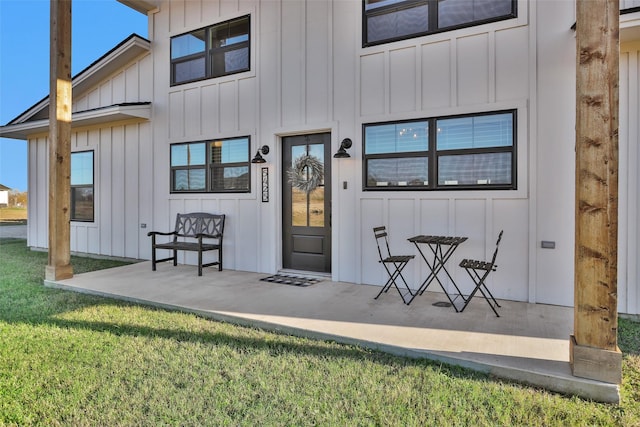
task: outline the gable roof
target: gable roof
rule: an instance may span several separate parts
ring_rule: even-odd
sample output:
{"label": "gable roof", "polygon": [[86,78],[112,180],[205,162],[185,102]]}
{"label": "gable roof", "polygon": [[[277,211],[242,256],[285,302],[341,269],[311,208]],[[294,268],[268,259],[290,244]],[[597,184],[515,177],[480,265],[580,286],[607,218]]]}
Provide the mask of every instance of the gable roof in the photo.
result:
{"label": "gable roof", "polygon": [[4,191],[11,190],[11,189],[1,184],[0,185],[0,191]]}
{"label": "gable roof", "polygon": [[[151,42],[136,34],[132,34],[108,52],[102,56],[72,78],[72,85],[73,97],[79,96],[108,76],[138,57],[151,51]],[[0,137],[4,137],[20,139],[27,139],[27,135],[47,130],[49,119],[49,97],[48,95],[12,120],[0,128]],[[98,123],[121,118],[122,114],[126,115],[132,105],[145,106],[150,111],[150,102],[134,103],[128,103],[79,112],[74,112],[72,116],[73,124],[77,125]],[[140,109],[138,108],[132,117],[149,118],[149,113],[139,116]],[[96,112],[100,117],[97,121],[92,112]],[[109,119],[109,112],[115,113],[117,115]]]}

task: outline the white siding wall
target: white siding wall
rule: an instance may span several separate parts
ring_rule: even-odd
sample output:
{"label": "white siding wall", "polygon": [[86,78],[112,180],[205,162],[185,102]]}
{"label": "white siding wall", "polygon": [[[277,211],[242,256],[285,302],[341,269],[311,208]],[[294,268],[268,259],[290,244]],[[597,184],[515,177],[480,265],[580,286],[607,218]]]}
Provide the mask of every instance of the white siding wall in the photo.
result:
{"label": "white siding wall", "polygon": [[[361,3],[356,1],[274,1],[252,2],[174,1],[163,3],[152,19],[155,81],[154,104],[155,187],[154,192],[154,229],[170,228],[177,211],[202,210],[224,212],[228,219],[225,235],[225,268],[272,272],[281,267],[281,153],[279,136],[316,131],[332,131],[333,153],[345,136],[354,141],[350,159],[333,160],[333,279],[379,285],[385,280],[374,255],[371,227],[385,222],[399,241],[411,250],[404,238],[423,232],[465,234],[472,238],[460,251],[459,256],[490,256],[498,231],[505,228],[504,271],[496,292],[498,296],[526,300],[529,294],[528,271],[528,144],[530,68],[530,37],[527,2],[520,2],[519,19],[364,49],[361,45]],[[519,190],[512,192],[362,192],[361,124],[377,121],[505,109],[518,108]],[[252,138],[252,152],[265,143],[271,147],[267,165],[270,169],[271,201],[267,204],[257,200],[258,168],[253,169],[252,193],[235,195],[191,195],[169,194],[169,144],[249,134]],[[248,13],[252,16],[252,71],[169,88],[169,37]],[[424,267],[416,261],[410,276],[424,275]]]}
{"label": "white siding wall", "polygon": [[134,102],[146,102],[151,101],[153,79],[149,78],[152,74],[151,68],[152,64],[150,55],[130,64],[118,72],[103,81],[95,87],[88,90],[86,93],[74,98],[72,108],[74,112],[87,110],[114,105],[114,104]]}
{"label": "white siding wall", "polygon": [[640,204],[640,150],[639,146],[640,134],[640,42],[621,45],[620,70],[620,106],[619,157],[620,161],[619,180],[619,270],[618,288],[619,306],[619,311],[625,313],[640,313]]}
{"label": "white siding wall", "polygon": [[[574,278],[575,194],[574,190],[575,176],[575,32],[570,28],[575,19],[573,2],[557,2],[537,1],[530,4],[537,9],[537,63],[538,68],[536,110],[537,118],[536,137],[531,139],[535,146],[535,162],[531,162],[531,178],[534,182],[533,205],[535,216],[533,226],[535,232],[531,246],[537,265],[531,299],[538,302],[573,306]],[[541,240],[556,242],[556,249],[541,249]]]}
{"label": "white siding wall", "polygon": [[[92,150],[94,154],[94,222],[71,222],[71,251],[76,252],[131,258],[150,258],[150,250],[146,234],[148,230],[139,228],[141,223],[150,223],[152,199],[152,180],[148,179],[152,174],[152,128],[149,122],[128,121],[106,127],[93,127],[72,130],[71,152]],[[147,55],[125,67],[123,71],[116,73],[74,100],[73,111],[81,111],[126,102],[146,102],[152,100],[151,56]],[[47,136],[33,137],[28,141],[29,163],[29,222],[28,243],[31,247],[48,248],[47,226],[48,222],[48,159]]]}
{"label": "white siding wall", "polygon": [[31,138],[28,142],[28,184],[29,188],[28,195],[28,245],[31,247],[42,248],[48,248],[48,173],[49,169],[48,158],[47,138],[43,136],[36,138]]}
{"label": "white siding wall", "polygon": [[[518,19],[356,50],[359,57],[358,124],[516,108],[518,117],[518,191],[363,192],[358,191],[358,214],[359,268],[355,276],[347,279],[369,284],[381,284],[385,282],[384,270],[376,261],[378,255],[371,229],[378,225],[387,225],[391,236],[393,249],[400,253],[415,253],[415,248],[405,239],[416,234],[464,235],[470,238],[456,252],[450,263],[453,278],[463,290],[471,291],[472,284],[464,271],[455,266],[465,257],[488,258],[492,255],[498,233],[504,229],[505,233],[499,256],[500,273],[494,276],[492,286],[497,297],[526,301],[529,296],[528,264],[529,244],[528,232],[529,220],[529,139],[528,130],[530,118],[529,103],[530,78],[535,78],[535,63],[530,63],[529,40],[535,35],[527,24],[529,17],[526,2],[520,2]],[[362,189],[362,142],[361,132],[357,130],[354,140],[355,168],[359,171],[355,186]],[[427,274],[425,263],[418,257],[407,270],[406,278],[414,283]]]}
{"label": "white siding wall", "polygon": [[[81,130],[74,135],[73,150],[94,149],[96,166],[96,224],[73,224],[71,249],[117,256],[150,258],[147,230],[170,230],[178,212],[201,211],[226,213],[225,268],[270,273],[281,268],[282,135],[331,131],[332,153],[347,136],[354,142],[349,159],[332,159],[333,280],[382,285],[386,277],[378,262],[371,228],[383,224],[389,228],[394,251],[416,253],[406,238],[416,234],[448,234],[469,236],[450,263],[452,274],[464,290],[472,286],[456,263],[463,257],[490,258],[500,229],[505,231],[498,260],[499,270],[490,279],[497,298],[566,305],[573,305],[575,50],[575,36],[570,27],[575,20],[573,2],[519,1],[517,19],[366,48],[361,47],[361,1],[315,0],[174,0],[163,2],[150,19],[153,55],[130,65],[74,102],[74,111],[123,102],[153,100],[153,122],[120,124],[106,128]],[[517,191],[463,191],[407,192],[362,191],[362,124],[496,110],[517,109]],[[634,313],[640,312],[639,269],[640,151],[638,147],[640,46],[624,45],[621,58],[620,203],[620,311]],[[251,194],[169,194],[169,146],[173,143],[239,136],[252,136],[252,153],[265,143],[271,147],[266,164],[252,167]],[[251,72],[170,87],[169,81],[170,37],[246,14],[251,14]],[[35,212],[46,211],[47,156],[44,137],[29,140],[30,214],[29,245],[46,247],[46,216]],[[270,202],[260,202],[260,167],[269,168]],[[427,272],[419,257],[406,270],[408,279],[415,282]],[[556,241],[556,249],[540,249],[540,240]],[[195,262],[193,254],[182,254],[182,262]]]}
{"label": "white siding wall", "polygon": [[[253,172],[252,192],[248,194],[196,194],[192,195],[170,194],[169,157],[171,143],[250,135],[252,139],[252,153],[261,145],[272,141],[259,141],[256,133],[258,116],[255,42],[258,25],[254,6],[250,3],[202,1],[174,1],[163,4],[159,13],[153,15],[154,62],[155,80],[163,83],[156,85],[154,92],[154,186],[154,208],[153,229],[162,230],[172,229],[177,213],[202,211],[226,214],[224,241],[224,268],[252,271],[258,271],[258,248],[256,244],[260,214],[256,196],[258,184],[255,167]],[[252,68],[250,72],[173,87],[169,87],[169,67],[170,37],[245,14],[252,14]],[[195,262],[195,254],[180,254],[182,262]]]}

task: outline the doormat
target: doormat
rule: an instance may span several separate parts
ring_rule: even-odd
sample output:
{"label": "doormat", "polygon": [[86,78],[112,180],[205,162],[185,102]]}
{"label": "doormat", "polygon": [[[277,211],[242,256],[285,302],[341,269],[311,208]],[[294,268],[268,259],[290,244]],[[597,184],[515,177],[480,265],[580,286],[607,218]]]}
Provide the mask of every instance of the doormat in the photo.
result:
{"label": "doormat", "polygon": [[270,276],[260,279],[262,281],[297,286],[309,286],[321,282],[322,280],[317,278],[301,276],[295,275],[278,274]]}

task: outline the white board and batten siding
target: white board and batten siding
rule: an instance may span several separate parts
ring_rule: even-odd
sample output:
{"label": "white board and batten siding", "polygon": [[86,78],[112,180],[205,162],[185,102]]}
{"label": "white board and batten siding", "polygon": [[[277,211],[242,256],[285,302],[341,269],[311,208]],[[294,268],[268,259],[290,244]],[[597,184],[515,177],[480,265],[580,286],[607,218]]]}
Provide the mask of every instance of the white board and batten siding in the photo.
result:
{"label": "white board and batten siding", "polygon": [[[226,194],[170,194],[170,144],[243,136],[249,136],[252,142],[251,149],[252,156],[257,149],[257,120],[258,116],[255,41],[251,46],[251,71],[224,77],[170,87],[170,68],[167,60],[170,56],[170,37],[251,13],[251,33],[254,40],[258,26],[253,2],[248,3],[203,1],[171,1],[163,4],[159,11],[151,17],[154,30],[154,80],[161,82],[154,89],[154,188],[152,229],[159,230],[173,229],[177,213],[196,212],[220,213],[226,215],[223,245],[224,249],[224,268],[248,271],[259,271],[258,256],[260,249],[256,243],[260,232],[260,206],[257,199],[258,189],[258,168],[252,165],[252,193]],[[196,263],[196,253],[179,253],[179,262]]]}
{"label": "white board and batten siding", "polygon": [[619,163],[619,207],[618,294],[620,312],[640,314],[640,171],[640,40],[632,43],[621,43],[620,70]]}
{"label": "white board and batten siding", "polygon": [[[463,234],[471,237],[458,256],[490,256],[499,230],[505,227],[505,273],[504,286],[497,286],[500,297],[528,299],[528,147],[530,67],[528,12],[524,1],[518,19],[370,48],[361,48],[361,3],[324,1],[262,2],[171,1],[162,4],[158,13],[153,14],[155,82],[169,82],[169,45],[170,37],[239,16],[251,14],[251,72],[170,87],[158,84],[154,93],[155,189],[154,194],[155,228],[171,227],[175,213],[198,210],[225,213],[228,221],[225,230],[225,268],[273,272],[281,266],[280,135],[319,131],[332,132],[332,153],[347,136],[354,141],[350,159],[333,160],[333,279],[379,285],[384,278],[373,252],[372,226],[385,222],[397,237],[429,232]],[[518,109],[519,190],[511,192],[362,192],[362,123],[506,109]],[[270,203],[264,204],[258,199],[259,169],[253,165],[251,194],[223,195],[210,194],[186,195],[169,193],[169,144],[229,137],[251,135],[253,151],[263,144],[269,145]],[[425,271],[417,261],[409,274],[415,279]]]}
{"label": "white board and batten siding", "polygon": [[[526,3],[519,2],[519,15],[517,19],[367,48],[359,49],[359,124],[510,109],[517,109],[518,189],[511,191],[360,192],[358,206],[361,261],[360,276],[355,280],[375,285],[384,281],[384,269],[376,262],[377,252],[371,228],[384,223],[389,229],[393,252],[407,254],[417,251],[405,238],[419,234],[456,235],[470,238],[456,252],[450,262],[452,275],[463,291],[471,291],[472,284],[464,271],[456,267],[462,258],[491,258],[498,233],[504,230],[499,261],[502,274],[494,276],[492,287],[501,298],[529,300],[528,258],[530,241],[528,235],[530,201],[528,168],[529,162],[529,100],[530,80],[536,76],[529,52],[530,38],[536,35],[530,31]],[[429,273],[419,256],[406,271],[407,280],[414,283]],[[361,158],[361,136],[357,134],[356,157]]]}
{"label": "white board and batten siding", "polygon": [[[94,151],[94,222],[71,221],[71,251],[76,252],[137,259],[150,258],[150,251],[145,230],[140,229],[140,219],[150,217],[152,186],[152,130],[150,122],[135,120],[72,130],[71,152]],[[75,99],[73,105],[73,112],[85,111],[123,103],[148,102],[151,98],[151,55],[146,55],[136,60]],[[48,158],[47,135],[31,137],[28,142],[29,170],[29,229],[28,242],[31,247],[48,248],[47,224],[48,194]]]}
{"label": "white board and batten siding", "polygon": [[[362,48],[362,2],[333,0],[263,1],[164,0],[149,16],[152,54],[133,63],[74,101],[74,112],[122,102],[152,101],[152,121],[115,124],[108,127],[77,130],[73,138],[73,151],[95,149],[96,222],[72,224],[72,250],[136,258],[151,258],[147,231],[173,229],[176,213],[200,211],[225,214],[224,269],[275,273],[282,265],[282,136],[330,131],[333,154],[344,138],[352,138],[351,158],[332,160],[332,279],[381,286],[386,274],[378,262],[372,227],[387,225],[394,252],[418,254],[406,238],[419,234],[463,235],[469,238],[450,261],[451,271],[463,290],[471,289],[471,281],[457,265],[461,258],[491,258],[500,229],[505,232],[498,257],[499,270],[491,276],[491,286],[497,298],[572,306],[573,302],[575,115],[575,33],[569,28],[575,20],[574,3],[518,0],[518,18],[366,48]],[[362,129],[363,124],[505,110],[517,110],[517,190],[507,191],[363,191],[363,152]],[[639,123],[639,47],[629,43],[621,48],[620,181],[620,312],[639,313],[640,297],[638,290],[640,181]],[[234,194],[170,194],[170,144],[250,135],[252,156],[265,143],[271,148],[264,165],[251,165],[251,192]],[[177,86],[170,86],[170,37],[246,15],[251,14],[251,71]],[[47,156],[44,135],[29,141],[30,190],[30,219],[29,244],[46,248],[46,216],[34,213],[46,207]],[[405,271],[407,279],[415,283],[428,272],[418,256]],[[269,203],[261,202],[261,173],[263,166],[269,171]],[[541,240],[555,241],[555,249],[541,249]],[[181,254],[180,262],[195,262],[194,254]]]}

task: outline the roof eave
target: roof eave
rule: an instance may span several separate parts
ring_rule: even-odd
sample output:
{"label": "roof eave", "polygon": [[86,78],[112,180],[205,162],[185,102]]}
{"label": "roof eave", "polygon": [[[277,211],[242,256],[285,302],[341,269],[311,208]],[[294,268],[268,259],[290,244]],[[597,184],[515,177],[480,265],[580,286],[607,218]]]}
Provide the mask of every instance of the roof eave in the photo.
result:
{"label": "roof eave", "polygon": [[[141,103],[124,103],[96,109],[72,113],[72,129],[77,128],[90,126],[103,125],[109,123],[115,123],[127,120],[135,120],[146,121],[150,119],[151,115],[151,102],[145,102]],[[49,131],[49,119],[34,121],[0,127],[0,137],[23,140],[27,140],[31,135],[46,133]]]}
{"label": "roof eave", "polygon": [[620,43],[631,42],[635,42],[640,41],[640,8],[635,8],[629,13],[621,15],[620,26]]}
{"label": "roof eave", "polygon": [[[126,39],[113,49],[86,68],[78,74],[72,78],[72,96],[77,97],[93,86],[98,82],[112,74],[136,58],[151,51],[151,41],[134,34]],[[24,123],[49,106],[49,97],[47,94],[43,99],[14,119],[7,123],[7,126]]]}
{"label": "roof eave", "polygon": [[154,0],[117,0],[122,4],[131,8],[145,15],[157,9],[159,2]]}

